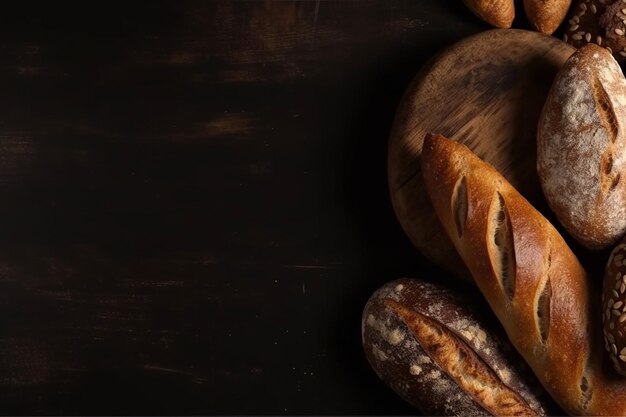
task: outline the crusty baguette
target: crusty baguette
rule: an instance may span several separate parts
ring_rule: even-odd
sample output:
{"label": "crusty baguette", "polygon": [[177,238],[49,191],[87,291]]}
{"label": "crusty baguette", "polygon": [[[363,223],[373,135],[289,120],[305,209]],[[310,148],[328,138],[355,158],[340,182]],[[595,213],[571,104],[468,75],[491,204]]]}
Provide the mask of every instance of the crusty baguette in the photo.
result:
{"label": "crusty baguette", "polygon": [[387,284],[374,293],[364,308],[362,320],[363,347],[368,360],[380,378],[396,391],[400,396],[428,415],[482,416],[536,416],[557,411],[520,356],[516,354],[500,327],[484,309],[479,310],[469,295],[456,292],[443,286],[416,279],[400,279]]}
{"label": "crusty baguette", "polygon": [[524,9],[531,25],[538,31],[550,35],[558,28],[565,18],[571,4],[571,0],[524,0]]}
{"label": "crusty baguette", "polygon": [[543,190],[549,205],[568,232],[589,249],[603,249],[614,245],[626,231],[626,178],[620,177],[626,167],[626,81],[618,64],[607,50],[594,44],[589,44],[578,50],[563,66],[555,79],[541,114],[537,132],[537,168]]}
{"label": "crusty baguette", "polygon": [[603,365],[599,295],[592,292],[584,269],[555,228],[535,209],[490,165],[482,161],[465,146],[440,136],[428,135],[425,139],[422,156],[423,179],[435,209],[444,227],[471,273],[476,283],[501,322],[513,344],[529,364],[544,386],[565,411],[573,415],[626,415],[626,380],[619,379],[613,369]]}
{"label": "crusty baguette", "polygon": [[499,28],[510,28],[515,16],[514,0],[463,0],[466,6],[477,16],[484,21],[493,26]]}

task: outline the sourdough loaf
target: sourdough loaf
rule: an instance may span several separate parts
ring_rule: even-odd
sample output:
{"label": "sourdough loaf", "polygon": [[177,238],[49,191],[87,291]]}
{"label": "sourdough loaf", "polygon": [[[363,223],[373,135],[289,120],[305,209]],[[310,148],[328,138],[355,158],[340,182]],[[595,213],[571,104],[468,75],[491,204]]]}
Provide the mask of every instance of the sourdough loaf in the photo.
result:
{"label": "sourdough loaf", "polygon": [[477,303],[470,298],[438,285],[415,279],[400,279],[385,285],[372,296],[364,309],[362,321],[363,347],[368,360],[378,375],[403,398],[428,415],[486,416],[490,415],[513,416],[545,415],[547,396],[520,356],[513,351],[501,328],[485,310],[476,310]]}
{"label": "sourdough loaf", "polygon": [[567,231],[585,246],[591,249],[603,249],[615,244],[626,231],[626,179],[620,176],[626,167],[626,132],[623,127],[626,117],[626,81],[619,66],[606,49],[590,43],[576,52],[565,64],[559,72],[553,84],[539,120],[537,136],[537,167],[543,191],[550,206]]}

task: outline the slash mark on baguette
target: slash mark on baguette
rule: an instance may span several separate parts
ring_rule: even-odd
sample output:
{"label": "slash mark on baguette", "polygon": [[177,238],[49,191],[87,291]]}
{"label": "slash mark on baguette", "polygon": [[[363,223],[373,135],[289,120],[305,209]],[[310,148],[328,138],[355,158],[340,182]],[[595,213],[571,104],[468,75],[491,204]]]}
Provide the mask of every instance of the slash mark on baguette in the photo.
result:
{"label": "slash mark on baguette", "polygon": [[597,109],[608,134],[611,143],[615,143],[618,133],[618,120],[616,116],[612,105],[608,95],[600,80],[596,77],[593,82],[592,87],[594,100],[595,100]]}
{"label": "slash mark on baguette", "polygon": [[472,397],[476,403],[493,415],[520,416],[536,416],[537,414],[525,401],[521,396],[507,386],[473,349],[450,330],[439,322],[420,313],[406,308],[394,300],[388,298],[383,300],[384,304],[398,315],[406,324],[428,356],[453,380],[458,384],[459,388]]}
{"label": "slash mark on baguette", "polygon": [[551,252],[548,258],[548,264],[545,277],[543,281],[543,286],[538,293],[536,313],[537,315],[537,323],[540,336],[543,345],[546,345],[549,336],[550,324],[550,306],[552,293],[551,282],[549,272],[551,261]]}
{"label": "slash mark on baguette", "polygon": [[466,177],[464,176],[459,179],[455,185],[452,200],[452,205],[458,237],[461,238],[463,234],[467,217],[468,209],[468,201],[467,194]]}
{"label": "slash mark on baguette", "polygon": [[592,398],[593,393],[594,389],[592,389],[593,383],[593,373],[590,366],[590,360],[591,352],[587,352],[582,373],[579,386],[581,393],[581,404],[582,410],[587,410]]}
{"label": "slash mark on baguette", "polygon": [[591,391],[590,386],[588,378],[584,375],[581,377],[580,387],[582,395],[582,408],[586,410],[591,399],[592,393],[592,389]]}
{"label": "slash mark on baguette", "polygon": [[588,354],[584,362],[584,366],[581,379],[579,385],[581,393],[581,400],[582,398],[581,406],[583,410],[587,410],[588,406],[591,401],[593,392],[592,386],[593,384],[592,374],[590,367],[590,358]]}
{"label": "slash mark on baguette", "polygon": [[512,228],[504,199],[500,193],[496,192],[490,210],[490,217],[488,233],[488,249],[491,262],[500,284],[508,299],[512,300],[515,292],[516,274],[515,272],[516,266]]}

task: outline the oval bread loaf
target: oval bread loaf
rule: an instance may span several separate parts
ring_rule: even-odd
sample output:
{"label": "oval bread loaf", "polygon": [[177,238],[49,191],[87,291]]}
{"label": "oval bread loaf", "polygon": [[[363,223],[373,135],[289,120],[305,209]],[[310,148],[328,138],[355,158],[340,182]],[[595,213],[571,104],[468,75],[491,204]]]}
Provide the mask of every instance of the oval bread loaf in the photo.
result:
{"label": "oval bread loaf", "polygon": [[520,356],[511,348],[500,326],[489,316],[479,314],[468,306],[476,303],[441,286],[414,279],[401,279],[385,285],[370,298],[363,312],[362,325],[363,346],[367,358],[379,377],[407,401],[428,415],[486,416],[490,415],[513,416],[546,415],[547,396]]}
{"label": "oval bread loaf", "polygon": [[623,127],[626,120],[626,81],[618,64],[607,50],[591,43],[574,53],[559,72],[553,84],[539,120],[537,138],[537,167],[543,191],[550,206],[567,231],[586,247],[592,249],[603,249],[615,244],[626,230],[626,179],[620,176],[626,167],[626,132]]}

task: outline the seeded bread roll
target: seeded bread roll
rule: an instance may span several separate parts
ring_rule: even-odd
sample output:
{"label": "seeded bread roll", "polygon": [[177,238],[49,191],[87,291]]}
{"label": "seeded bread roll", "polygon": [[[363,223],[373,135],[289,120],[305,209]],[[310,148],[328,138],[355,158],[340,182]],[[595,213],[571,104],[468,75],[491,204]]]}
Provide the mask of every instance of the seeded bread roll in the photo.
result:
{"label": "seeded bread roll", "polygon": [[537,167],[543,191],[550,206],[567,231],[586,247],[592,249],[603,249],[615,244],[626,231],[626,178],[621,178],[621,174],[626,168],[626,133],[622,125],[626,120],[626,81],[619,66],[608,51],[590,43],[576,52],[563,66],[555,79],[540,117],[537,136]]}
{"label": "seeded bread roll", "polygon": [[[385,285],[370,298],[363,312],[362,330],[364,350],[368,360],[380,378],[393,388],[401,397],[428,415],[486,416],[530,416],[545,415],[548,396],[522,360],[512,349],[501,329],[492,318],[469,307],[476,304],[467,296],[463,296],[441,286],[414,279],[401,279]],[[547,410],[554,411],[554,404],[547,404]]]}
{"label": "seeded bread roll", "polygon": [[602,316],[605,348],[612,363],[617,372],[626,377],[626,245],[623,240],[612,252],[606,266],[603,284],[602,305]]}
{"label": "seeded bread roll", "polygon": [[614,51],[614,56],[619,61],[624,61],[626,56],[626,2],[620,1],[616,1],[611,5],[607,6],[605,13],[600,17],[600,26],[605,29],[605,37],[607,40],[609,45],[613,45],[611,50]]}
{"label": "seeded bread roll", "polygon": [[524,0],[524,9],[531,25],[538,31],[550,35],[556,30],[563,21],[571,4],[571,0]]}
{"label": "seeded bread roll", "polygon": [[440,136],[428,135],[424,143],[421,166],[426,189],[445,230],[472,274],[473,278],[503,326],[512,343],[530,366],[545,388],[566,412],[572,415],[626,415],[626,379],[620,379],[612,368],[603,364],[600,307],[600,294],[593,291],[583,268],[556,229],[535,209],[490,165],[482,161],[465,146]]}
{"label": "seeded bread roll", "polygon": [[607,49],[619,63],[626,61],[626,15],[624,11],[626,4],[623,0],[579,0],[573,8],[562,39],[578,49],[590,43],[594,43]]}
{"label": "seeded bread roll", "polygon": [[512,0],[462,0],[465,4],[474,14],[487,23],[495,27],[502,28],[510,28],[514,19],[515,12],[514,1]]}

